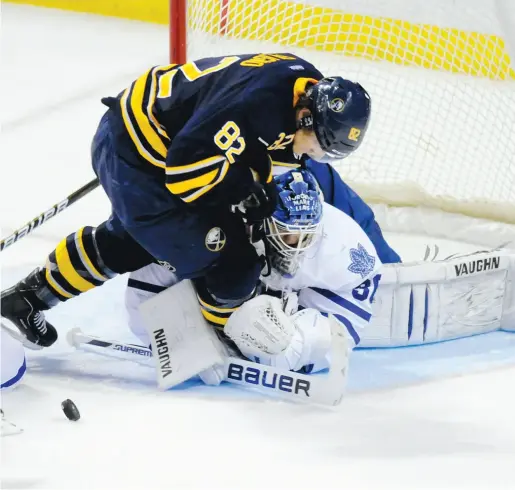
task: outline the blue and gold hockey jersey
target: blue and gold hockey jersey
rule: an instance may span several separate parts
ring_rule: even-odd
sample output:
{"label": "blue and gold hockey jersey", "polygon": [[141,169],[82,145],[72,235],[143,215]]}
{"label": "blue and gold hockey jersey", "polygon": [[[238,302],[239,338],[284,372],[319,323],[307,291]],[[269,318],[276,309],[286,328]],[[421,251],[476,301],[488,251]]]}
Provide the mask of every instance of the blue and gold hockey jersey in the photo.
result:
{"label": "blue and gold hockey jersey", "polygon": [[156,66],[150,69],[109,104],[114,113],[117,150],[129,164],[148,167],[149,172],[161,172],[164,176],[164,184],[171,193],[185,203],[234,204],[247,197],[245,188],[255,179],[265,182],[271,179],[272,161],[294,166],[298,161],[292,151],[292,143],[296,129],[295,104],[308,85],[321,79],[323,75],[310,63],[291,54],[250,54],[201,59],[181,65]]}

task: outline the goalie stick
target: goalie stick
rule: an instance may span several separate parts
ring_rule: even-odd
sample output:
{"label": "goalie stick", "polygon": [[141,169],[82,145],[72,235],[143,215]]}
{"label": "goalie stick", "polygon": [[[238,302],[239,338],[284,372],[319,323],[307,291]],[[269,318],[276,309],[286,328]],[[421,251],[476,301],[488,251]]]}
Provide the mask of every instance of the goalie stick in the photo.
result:
{"label": "goalie stick", "polygon": [[[331,365],[328,374],[312,375],[306,375],[256,363],[230,356],[224,360],[225,382],[246,386],[268,396],[272,395],[298,402],[311,403],[334,406],[340,404],[344,394],[347,375],[347,370],[350,352],[343,326],[331,316]],[[67,340],[70,345],[78,349],[88,346],[96,347],[104,350],[104,354],[137,362],[141,364],[150,365],[149,360],[152,356],[152,351],[147,347],[110,340],[103,339],[83,333],[78,327],[69,331],[67,335]]]}
{"label": "goalie stick", "polygon": [[26,236],[55,216],[63,211],[100,185],[99,179],[95,178],[71,194],[31,220],[23,226],[16,230],[10,235],[3,238],[0,242],[0,251],[2,251]]}

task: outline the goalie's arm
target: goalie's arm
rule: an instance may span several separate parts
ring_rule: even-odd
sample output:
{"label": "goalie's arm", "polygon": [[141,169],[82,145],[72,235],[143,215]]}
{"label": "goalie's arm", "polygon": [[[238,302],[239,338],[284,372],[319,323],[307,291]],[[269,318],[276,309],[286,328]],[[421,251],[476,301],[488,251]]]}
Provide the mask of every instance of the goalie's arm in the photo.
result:
{"label": "goalie's arm", "polygon": [[341,292],[337,293],[326,289],[314,287],[302,290],[299,295],[299,304],[305,308],[312,308],[318,311],[321,315],[326,316],[331,313],[338,321],[344,325],[346,329],[353,346],[359,345],[361,339],[362,333],[371,320],[373,312],[372,305],[380,285],[381,278],[381,274],[376,274],[349,292]]}

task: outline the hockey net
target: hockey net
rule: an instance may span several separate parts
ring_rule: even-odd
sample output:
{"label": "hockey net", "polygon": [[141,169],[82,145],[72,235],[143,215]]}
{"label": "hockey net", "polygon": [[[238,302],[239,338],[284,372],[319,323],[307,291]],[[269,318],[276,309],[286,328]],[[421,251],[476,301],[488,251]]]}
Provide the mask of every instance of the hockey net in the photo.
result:
{"label": "hockey net", "polygon": [[420,206],[508,223],[515,223],[515,70],[514,53],[515,3],[511,0],[388,0],[309,0],[172,0],[171,17],[172,61],[179,62],[209,56],[256,52],[292,52],[309,60],[326,75],[338,75],[360,82],[371,94],[373,105],[371,125],[363,144],[355,154],[337,164],[338,171],[367,201],[384,203],[396,206]]}

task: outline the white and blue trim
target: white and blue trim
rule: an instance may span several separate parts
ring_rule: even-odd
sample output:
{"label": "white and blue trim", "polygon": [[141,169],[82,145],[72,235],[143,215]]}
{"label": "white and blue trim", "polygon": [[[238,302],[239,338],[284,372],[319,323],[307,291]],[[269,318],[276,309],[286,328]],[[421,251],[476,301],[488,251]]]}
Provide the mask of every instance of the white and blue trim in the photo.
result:
{"label": "white and blue trim", "polygon": [[315,288],[309,288],[328,299],[339,306],[347,310],[361,319],[369,322],[372,316],[370,312],[366,310],[352,302],[328,290],[314,287]]}
{"label": "white and blue trim", "polygon": [[26,371],[26,360],[24,356],[23,362],[21,366],[15,376],[14,376],[0,385],[0,389],[4,389],[13,386],[19,382],[24,375]]}

